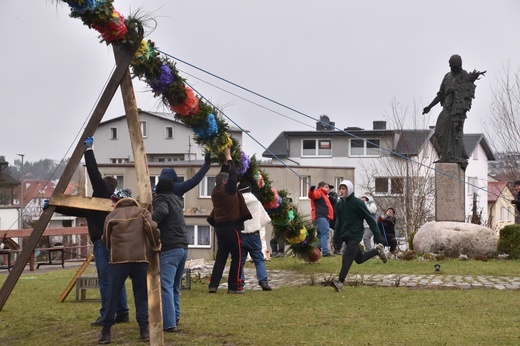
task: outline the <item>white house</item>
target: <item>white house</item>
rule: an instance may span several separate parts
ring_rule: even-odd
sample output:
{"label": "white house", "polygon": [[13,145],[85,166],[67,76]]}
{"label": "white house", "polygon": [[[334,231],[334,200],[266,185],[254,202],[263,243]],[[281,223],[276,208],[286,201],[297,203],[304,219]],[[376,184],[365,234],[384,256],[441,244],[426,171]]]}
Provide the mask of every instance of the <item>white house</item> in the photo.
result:
{"label": "white house", "polygon": [[[335,130],[334,124],[323,116],[314,131],[283,131],[261,156],[287,164],[312,165],[318,167],[342,166],[355,168],[355,192],[358,197],[368,194],[374,198],[382,213],[389,206],[394,207],[406,225],[399,226],[407,229],[407,233],[418,227],[424,222],[432,219],[434,215],[433,191],[434,187],[435,161],[439,158],[432,139],[433,129],[392,130],[386,128],[386,121],[374,121],[373,129],[367,130],[355,127],[348,127],[341,131]],[[482,134],[467,134],[464,140],[470,159],[466,174],[468,181],[475,185],[475,190],[467,188],[467,194],[471,194],[471,198],[466,198],[466,210],[470,218],[473,199],[473,192],[477,192],[477,209],[485,219],[487,212],[487,199],[485,191],[487,190],[487,162],[494,159],[488,144]],[[417,217],[418,210],[425,213]]]}

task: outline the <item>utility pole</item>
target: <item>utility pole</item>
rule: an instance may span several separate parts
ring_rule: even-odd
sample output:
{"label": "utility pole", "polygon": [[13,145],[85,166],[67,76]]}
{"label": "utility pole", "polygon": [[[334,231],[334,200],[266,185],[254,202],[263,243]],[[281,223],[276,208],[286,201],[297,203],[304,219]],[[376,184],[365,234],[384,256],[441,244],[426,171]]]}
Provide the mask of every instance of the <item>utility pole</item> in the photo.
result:
{"label": "utility pole", "polygon": [[20,208],[19,225],[19,229],[23,229],[23,220],[24,200],[24,154],[16,154],[21,157],[21,178],[20,199]]}

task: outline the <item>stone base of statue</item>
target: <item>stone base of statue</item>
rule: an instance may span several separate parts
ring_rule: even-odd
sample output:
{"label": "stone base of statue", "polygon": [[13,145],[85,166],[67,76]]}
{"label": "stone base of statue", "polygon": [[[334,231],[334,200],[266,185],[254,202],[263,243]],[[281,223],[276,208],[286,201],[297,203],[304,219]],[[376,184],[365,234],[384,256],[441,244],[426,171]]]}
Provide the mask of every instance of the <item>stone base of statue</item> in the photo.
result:
{"label": "stone base of statue", "polygon": [[435,163],[435,217],[436,221],[444,221],[465,222],[465,172],[461,169],[459,164],[455,163]]}

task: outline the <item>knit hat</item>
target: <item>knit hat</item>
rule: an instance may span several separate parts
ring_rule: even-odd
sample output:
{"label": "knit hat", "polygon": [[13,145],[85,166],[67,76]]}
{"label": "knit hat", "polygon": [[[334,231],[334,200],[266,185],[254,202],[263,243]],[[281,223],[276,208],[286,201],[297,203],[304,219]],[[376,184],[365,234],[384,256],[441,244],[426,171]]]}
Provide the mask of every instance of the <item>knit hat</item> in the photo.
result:
{"label": "knit hat", "polygon": [[177,175],[174,169],[172,168],[163,168],[159,177],[161,179],[170,179],[174,182],[177,182]]}
{"label": "knit hat", "polygon": [[174,188],[174,182],[169,178],[159,178],[158,182],[156,186],[155,191],[157,194],[161,194],[171,192],[173,192]]}
{"label": "knit hat", "polygon": [[117,203],[120,199],[125,198],[131,198],[132,191],[128,188],[124,189],[121,189],[117,190],[112,194],[111,199],[114,203]]}

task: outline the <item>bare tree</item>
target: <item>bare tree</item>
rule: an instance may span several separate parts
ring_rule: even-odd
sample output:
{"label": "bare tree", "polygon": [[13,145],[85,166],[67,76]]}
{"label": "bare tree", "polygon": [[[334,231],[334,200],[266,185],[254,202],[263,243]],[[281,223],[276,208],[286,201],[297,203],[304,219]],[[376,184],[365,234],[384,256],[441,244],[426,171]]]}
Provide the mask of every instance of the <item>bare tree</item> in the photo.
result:
{"label": "bare tree", "polygon": [[497,155],[496,160],[492,166],[492,173],[496,174],[499,180],[506,180],[510,182],[519,179],[520,175],[520,72],[520,68],[514,73],[511,72],[509,63],[503,69],[502,74],[498,77],[496,85],[493,91],[493,101],[490,107],[490,117],[488,123],[484,122],[484,127],[487,138],[492,138],[490,144]]}
{"label": "bare tree", "polygon": [[373,198],[379,209],[384,211],[387,207],[393,207],[398,214],[398,223],[396,227],[407,238],[426,222],[434,219],[434,177],[433,162],[438,158],[431,141],[433,131],[428,125],[429,117],[421,115],[420,109],[415,102],[411,111],[407,107],[392,101],[391,106],[391,113],[386,116],[388,130],[393,130],[393,147],[382,148],[380,158],[372,159],[361,167],[365,173],[365,180],[361,185]]}

